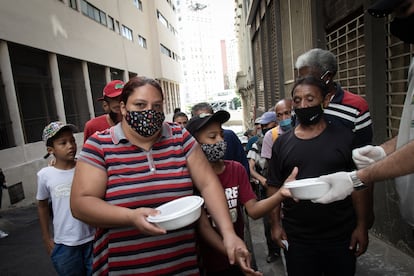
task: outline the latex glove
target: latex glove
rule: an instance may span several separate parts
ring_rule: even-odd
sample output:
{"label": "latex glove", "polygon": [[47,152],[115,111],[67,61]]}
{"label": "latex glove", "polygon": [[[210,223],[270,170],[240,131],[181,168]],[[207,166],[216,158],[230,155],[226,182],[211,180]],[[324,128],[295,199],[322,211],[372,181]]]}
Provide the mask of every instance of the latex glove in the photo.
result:
{"label": "latex glove", "polygon": [[385,150],[380,146],[376,146],[368,145],[363,147],[357,148],[352,151],[352,157],[358,169],[360,169],[369,166],[369,165],[378,161],[382,159],[387,156],[386,155]]}
{"label": "latex glove", "polygon": [[340,200],[342,200],[352,193],[353,189],[353,183],[350,177],[348,172],[337,172],[339,173],[328,174],[330,175],[319,176],[318,180],[328,183],[330,186],[330,190],[326,194],[319,198],[311,201],[317,203],[321,203],[325,204]]}

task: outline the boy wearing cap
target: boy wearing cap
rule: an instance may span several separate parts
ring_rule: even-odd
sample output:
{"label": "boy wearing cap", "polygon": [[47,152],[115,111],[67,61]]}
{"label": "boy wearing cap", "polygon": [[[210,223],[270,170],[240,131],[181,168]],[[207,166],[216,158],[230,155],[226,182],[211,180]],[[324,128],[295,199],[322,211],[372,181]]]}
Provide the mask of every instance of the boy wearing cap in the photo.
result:
{"label": "boy wearing cap", "polygon": [[[251,186],[245,169],[239,162],[223,159],[226,148],[226,144],[223,138],[223,130],[220,125],[229,120],[230,115],[227,111],[221,110],[213,114],[202,113],[192,117],[187,124],[186,128],[196,139],[200,145],[211,166],[217,175],[224,189],[235,231],[242,240],[244,236],[244,224],[242,212],[242,205],[246,208],[248,215],[254,219],[261,217],[271,210],[285,198],[291,196],[286,188],[279,191],[281,192],[261,201],[257,201]],[[215,228],[214,222],[209,222],[203,215],[198,226],[202,239],[200,239],[200,252],[202,261],[202,265],[207,275],[217,275],[217,273],[222,273],[219,275],[243,275],[238,267],[230,265],[226,256],[222,240]]]}
{"label": "boy wearing cap", "polygon": [[94,133],[97,131],[101,131],[113,126],[122,120],[122,116],[120,110],[120,96],[125,83],[119,80],[113,80],[106,85],[103,90],[103,96],[97,100],[103,101],[103,108],[107,113],[92,119],[86,122],[84,129],[84,142]]}
{"label": "boy wearing cap", "polygon": [[[51,123],[44,128],[43,133],[43,141],[45,142],[48,154],[53,154],[55,159],[54,165],[43,168],[37,174],[38,183],[36,199],[38,200],[38,211],[40,224],[42,232],[42,237],[55,269],[59,275],[91,275],[92,267],[92,250],[94,234],[94,229],[90,226],[76,219],[72,216],[69,203],[72,181],[76,162],[75,157],[77,149],[76,143],[73,134],[77,130],[75,126],[56,121]],[[49,221],[50,215],[49,201],[51,201],[53,212],[53,236],[49,229]]]}

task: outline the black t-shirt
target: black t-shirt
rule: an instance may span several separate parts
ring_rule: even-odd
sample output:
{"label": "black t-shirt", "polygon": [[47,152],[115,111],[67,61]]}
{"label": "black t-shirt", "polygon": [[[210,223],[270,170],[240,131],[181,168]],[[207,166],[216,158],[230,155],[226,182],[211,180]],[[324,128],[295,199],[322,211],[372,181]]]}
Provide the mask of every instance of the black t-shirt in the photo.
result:
{"label": "black t-shirt", "polygon": [[[272,157],[269,163],[269,175],[267,183],[272,186],[281,187],[295,166],[299,169],[296,179],[315,177],[340,171],[352,171],[355,167],[352,158],[352,152],[355,135],[352,131],[344,127],[327,124],[327,128],[318,136],[312,139],[304,140],[295,136],[294,129],[279,137],[274,144],[272,150]],[[297,202],[289,198],[283,202],[283,226],[290,240],[294,240],[302,242],[313,242],[348,239],[356,225],[356,219],[351,197],[349,196],[343,200],[327,204],[321,204],[313,203],[309,200],[301,200]]]}

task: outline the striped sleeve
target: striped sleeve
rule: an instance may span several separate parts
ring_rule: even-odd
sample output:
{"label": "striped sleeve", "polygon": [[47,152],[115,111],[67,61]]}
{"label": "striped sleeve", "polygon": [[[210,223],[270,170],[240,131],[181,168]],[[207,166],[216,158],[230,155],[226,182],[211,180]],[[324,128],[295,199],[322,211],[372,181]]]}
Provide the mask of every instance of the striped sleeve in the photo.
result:
{"label": "striped sleeve", "polygon": [[[102,146],[103,140],[102,142],[99,136],[103,135],[104,134],[95,133],[91,135],[86,141],[78,157],[78,161],[82,161],[101,169],[106,171],[106,168]],[[108,134],[107,133],[105,139],[111,141],[110,135]]]}

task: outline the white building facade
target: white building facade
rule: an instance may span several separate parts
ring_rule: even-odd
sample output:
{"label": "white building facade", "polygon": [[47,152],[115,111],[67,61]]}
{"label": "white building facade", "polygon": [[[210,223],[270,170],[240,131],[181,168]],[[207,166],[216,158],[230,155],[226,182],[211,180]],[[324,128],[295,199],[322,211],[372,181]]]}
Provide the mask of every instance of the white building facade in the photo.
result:
{"label": "white building facade", "polygon": [[[48,163],[42,158],[45,153],[45,146],[41,139],[42,130],[49,122],[58,120],[74,124],[82,131],[86,121],[103,113],[101,105],[96,99],[102,96],[102,90],[106,83],[114,79],[127,80],[131,77],[139,75],[157,79],[164,90],[166,115],[169,119],[174,109],[180,105],[180,89],[181,75],[176,8],[171,0],[15,0],[2,1],[0,11],[0,166],[3,170],[9,185],[21,182],[26,199],[18,204],[27,204],[34,201],[36,190],[36,172]],[[83,135],[81,131],[75,135],[78,142],[78,149],[82,147]],[[3,207],[11,206],[7,193],[3,193]]]}

